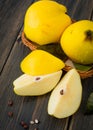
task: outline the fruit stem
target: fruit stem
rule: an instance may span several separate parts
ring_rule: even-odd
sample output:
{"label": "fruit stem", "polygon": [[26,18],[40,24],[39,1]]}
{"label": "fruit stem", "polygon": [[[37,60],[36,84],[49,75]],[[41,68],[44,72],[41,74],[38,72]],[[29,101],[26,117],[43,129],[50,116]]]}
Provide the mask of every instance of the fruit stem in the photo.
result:
{"label": "fruit stem", "polygon": [[88,30],[85,32],[86,36],[86,40],[88,40],[92,41],[93,39],[93,31],[89,30]]}

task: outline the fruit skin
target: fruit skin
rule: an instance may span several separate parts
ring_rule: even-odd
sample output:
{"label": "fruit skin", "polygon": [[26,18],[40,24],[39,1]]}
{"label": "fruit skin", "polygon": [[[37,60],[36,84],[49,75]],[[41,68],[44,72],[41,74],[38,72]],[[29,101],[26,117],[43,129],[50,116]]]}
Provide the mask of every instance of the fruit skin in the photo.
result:
{"label": "fruit skin", "polygon": [[78,109],[80,105],[82,96],[82,87],[79,74],[78,73],[75,69],[71,69],[73,70],[67,71],[69,72],[65,74],[67,75],[65,75],[54,89],[51,94],[48,104],[48,114],[57,118],[65,118],[75,113]]}
{"label": "fruit skin", "polygon": [[22,60],[20,67],[21,65],[21,69],[24,73],[29,74],[35,76],[39,75],[43,75],[59,71],[60,70],[65,66],[64,62],[58,58],[47,52],[42,50],[35,50],[33,51],[23,59],[23,62]]}
{"label": "fruit skin", "polygon": [[51,91],[56,85],[59,81],[62,74],[62,73],[61,69],[60,71],[53,73],[49,74],[42,76],[44,75],[40,76],[33,76],[25,74],[22,75],[13,82],[14,87],[14,91],[17,95],[26,96],[35,96],[42,95]]}
{"label": "fruit skin", "polygon": [[59,42],[60,38],[60,37],[62,33],[65,29],[67,26],[71,24],[71,18],[66,14],[64,13],[68,11],[67,10],[66,7],[54,1],[39,1],[37,2],[36,2],[29,7],[26,13],[24,21],[24,32],[27,38],[32,41],[38,43],[40,45],[42,45],[52,43]]}
{"label": "fruit skin", "polygon": [[[89,20],[81,20],[75,23],[70,25],[64,32],[61,38],[61,45],[63,50],[68,57],[74,61],[81,64],[92,64],[93,62],[93,22]],[[88,37],[89,34],[87,34],[89,30],[90,33],[91,31],[91,37]]]}

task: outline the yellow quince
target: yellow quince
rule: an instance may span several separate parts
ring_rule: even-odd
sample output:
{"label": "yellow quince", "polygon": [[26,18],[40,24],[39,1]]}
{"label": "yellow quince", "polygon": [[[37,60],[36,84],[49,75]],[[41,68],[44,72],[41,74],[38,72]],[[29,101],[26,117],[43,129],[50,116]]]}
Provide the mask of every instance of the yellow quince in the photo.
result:
{"label": "yellow quince", "polygon": [[27,38],[32,41],[38,43],[39,45],[43,45],[46,44],[59,42],[60,37],[62,33],[65,29],[65,28],[71,24],[71,18],[66,14],[65,13],[67,12],[67,8],[65,6],[54,1],[50,1],[44,0],[46,1],[39,1],[34,3],[27,9],[24,21],[24,32]]}
{"label": "yellow quince", "polygon": [[64,32],[61,38],[61,46],[67,56],[74,61],[81,64],[93,64],[93,21],[87,20],[81,20],[79,21],[74,23],[69,26]]}

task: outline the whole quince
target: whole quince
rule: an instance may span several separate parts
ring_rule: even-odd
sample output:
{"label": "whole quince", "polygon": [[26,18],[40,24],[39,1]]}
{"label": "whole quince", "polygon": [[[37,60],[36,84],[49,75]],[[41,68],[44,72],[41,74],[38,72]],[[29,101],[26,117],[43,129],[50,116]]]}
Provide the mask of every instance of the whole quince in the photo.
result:
{"label": "whole quince", "polygon": [[54,1],[38,1],[33,4],[27,9],[24,21],[24,32],[27,38],[32,41],[39,44],[39,45],[43,45],[45,44],[58,42],[62,33],[65,29],[67,26],[71,24],[71,18],[66,14],[65,13],[67,12],[67,8],[61,4],[58,3]]}
{"label": "whole quince", "polygon": [[87,20],[81,20],[79,21],[74,23],[69,26],[64,32],[61,38],[61,46],[66,55],[74,61],[81,64],[93,64],[93,21]]}

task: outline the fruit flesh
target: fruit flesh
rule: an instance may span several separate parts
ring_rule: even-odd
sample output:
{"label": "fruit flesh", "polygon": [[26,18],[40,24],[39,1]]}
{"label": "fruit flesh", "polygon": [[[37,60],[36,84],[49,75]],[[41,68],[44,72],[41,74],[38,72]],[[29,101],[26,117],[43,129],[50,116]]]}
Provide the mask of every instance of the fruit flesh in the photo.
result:
{"label": "fruit flesh", "polygon": [[13,82],[14,88],[14,92],[19,95],[28,96],[35,96],[42,95],[51,91],[56,85],[59,81],[62,74],[62,73],[61,69],[60,71],[46,75],[38,76],[33,76],[25,74],[24,74],[18,78]]}
{"label": "fruit flesh", "polygon": [[60,70],[65,66],[64,62],[58,58],[47,52],[42,50],[35,50],[33,51],[32,51],[29,55],[25,57],[21,63],[21,69],[24,73],[36,76],[39,75],[43,75],[59,71]]}
{"label": "fruit flesh", "polygon": [[[64,118],[69,116],[75,113],[79,107],[81,102],[82,92],[82,87],[79,74],[77,73],[75,69],[73,69],[69,71],[63,78],[56,87],[53,91],[50,97],[48,105],[48,114],[53,116],[57,118]],[[63,95],[61,92],[63,89]]]}
{"label": "fruit flesh", "polygon": [[71,20],[69,16],[64,13],[67,11],[66,7],[53,1],[40,1],[38,2],[37,2],[32,5],[28,9],[25,16],[24,25],[24,30],[25,34],[28,39],[41,45],[52,43],[59,42],[60,37],[65,28],[70,24],[71,24]]}
{"label": "fruit flesh", "polygon": [[[81,64],[93,64],[93,22],[88,20],[82,20],[80,21],[79,21],[69,26],[64,32],[61,38],[61,44],[62,48],[66,55],[74,61]],[[87,38],[87,36],[86,32],[90,30],[92,33],[92,38],[91,40]]]}

